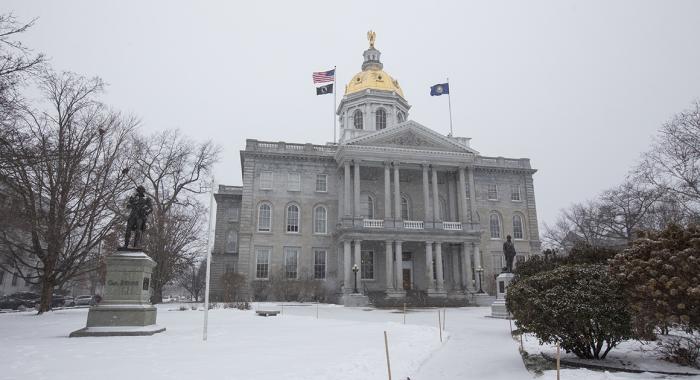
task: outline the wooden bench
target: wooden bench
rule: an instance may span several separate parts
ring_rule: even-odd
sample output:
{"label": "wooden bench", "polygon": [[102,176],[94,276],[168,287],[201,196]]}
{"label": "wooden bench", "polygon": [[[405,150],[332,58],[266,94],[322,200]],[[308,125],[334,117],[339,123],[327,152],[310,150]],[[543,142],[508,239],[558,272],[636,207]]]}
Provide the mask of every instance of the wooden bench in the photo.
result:
{"label": "wooden bench", "polygon": [[265,310],[256,310],[256,314],[259,316],[266,316],[264,317],[271,316],[275,316],[279,314],[280,312],[281,311]]}

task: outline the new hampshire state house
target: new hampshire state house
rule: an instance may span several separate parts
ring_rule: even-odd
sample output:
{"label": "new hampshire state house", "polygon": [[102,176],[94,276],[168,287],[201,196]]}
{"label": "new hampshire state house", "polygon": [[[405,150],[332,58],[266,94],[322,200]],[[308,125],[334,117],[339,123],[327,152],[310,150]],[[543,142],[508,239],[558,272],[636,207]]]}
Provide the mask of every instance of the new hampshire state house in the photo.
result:
{"label": "new hampshire state house", "polygon": [[263,300],[309,300],[321,297],[327,301],[352,304],[354,297],[380,304],[427,302],[464,305],[495,295],[495,278],[505,265],[503,246],[507,235],[512,236],[517,253],[515,265],[540,250],[532,168],[529,159],[483,156],[471,146],[470,138],[446,136],[410,119],[410,106],[397,80],[386,72],[372,41],[364,56],[361,71],[352,77],[337,108],[340,136],[338,144],[317,145],[303,142],[272,142],[247,139],[245,149],[241,151],[242,186],[219,185],[216,195],[216,222],[212,261],[211,293],[214,300],[224,297],[233,277],[239,279],[235,296]]}

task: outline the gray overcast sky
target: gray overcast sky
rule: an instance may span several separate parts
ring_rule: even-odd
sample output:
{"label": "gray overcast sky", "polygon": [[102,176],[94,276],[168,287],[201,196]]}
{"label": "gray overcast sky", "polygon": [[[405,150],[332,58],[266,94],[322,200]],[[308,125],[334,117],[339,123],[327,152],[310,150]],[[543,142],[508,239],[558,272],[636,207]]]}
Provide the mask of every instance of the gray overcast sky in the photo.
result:
{"label": "gray overcast sky", "polygon": [[12,11],[23,21],[39,16],[38,24],[23,37],[26,44],[47,54],[55,68],[101,77],[110,84],[105,99],[113,107],[139,115],[146,131],[176,128],[197,139],[212,139],[224,147],[223,161],[216,168],[217,183],[241,184],[239,153],[248,137],[262,140],[322,143],[332,140],[332,96],[316,97],[310,73],[337,66],[339,88],[360,70],[367,29],[375,30],[386,71],[398,79],[411,106],[410,118],[444,134],[450,131],[446,97],[429,97],[429,86],[450,77],[455,135],[472,137],[472,146],[486,156],[529,157],[537,170],[535,185],[540,222],[552,223],[562,207],[594,196],[621,181],[661,124],[700,96],[700,1],[519,1],[389,2],[209,1],[46,1],[4,0],[0,12]]}

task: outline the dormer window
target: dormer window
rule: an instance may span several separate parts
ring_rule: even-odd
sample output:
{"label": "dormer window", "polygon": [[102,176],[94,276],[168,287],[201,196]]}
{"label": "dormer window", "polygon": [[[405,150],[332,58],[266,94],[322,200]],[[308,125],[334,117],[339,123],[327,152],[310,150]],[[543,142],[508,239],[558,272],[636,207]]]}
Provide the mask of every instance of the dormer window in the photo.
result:
{"label": "dormer window", "polygon": [[360,110],[356,110],[353,115],[353,124],[356,130],[357,129],[363,129],[363,115],[361,111]]}

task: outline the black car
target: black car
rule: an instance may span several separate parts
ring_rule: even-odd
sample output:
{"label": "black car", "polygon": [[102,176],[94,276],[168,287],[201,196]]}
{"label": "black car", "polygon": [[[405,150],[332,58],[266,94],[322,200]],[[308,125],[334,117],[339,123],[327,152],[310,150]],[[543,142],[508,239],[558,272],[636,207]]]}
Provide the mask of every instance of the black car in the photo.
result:
{"label": "black car", "polygon": [[27,308],[34,308],[36,304],[40,301],[40,297],[38,294],[30,292],[20,292],[9,295],[11,297],[21,301],[23,306]]}
{"label": "black car", "polygon": [[21,300],[10,296],[2,296],[4,297],[0,297],[0,309],[10,309],[17,310],[20,306],[24,304],[25,303]]}

